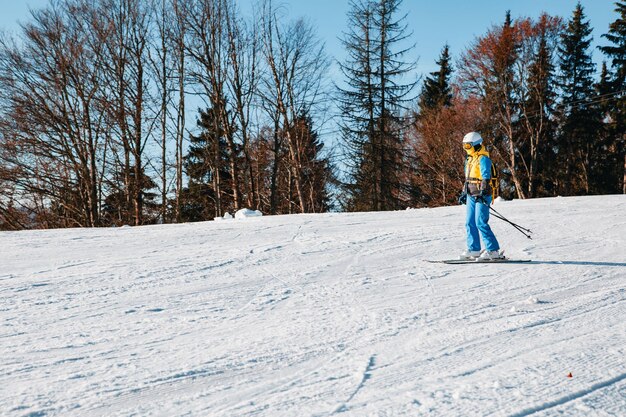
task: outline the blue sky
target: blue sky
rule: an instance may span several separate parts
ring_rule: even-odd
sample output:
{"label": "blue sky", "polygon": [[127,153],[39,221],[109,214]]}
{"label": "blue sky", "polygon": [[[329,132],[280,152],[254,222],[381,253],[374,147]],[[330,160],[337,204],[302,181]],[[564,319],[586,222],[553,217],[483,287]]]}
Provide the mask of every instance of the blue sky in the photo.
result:
{"label": "blue sky", "polygon": [[[522,16],[536,18],[544,11],[548,13],[570,19],[578,0],[408,0],[404,0],[403,8],[407,14],[408,29],[414,31],[412,40],[416,45],[413,58],[418,58],[418,71],[424,73],[434,70],[436,61],[444,44],[448,43],[455,58],[478,36],[483,35],[492,25],[501,24],[504,20],[506,11],[510,9],[513,18]],[[282,0],[292,17],[307,16],[319,30],[319,34],[327,44],[329,54],[337,59],[342,59],[343,53],[339,38],[347,26],[348,0]],[[582,4],[594,30],[594,42],[604,44],[600,36],[608,30],[608,25],[617,18],[613,0],[581,0]],[[238,0],[246,10],[254,0]],[[599,63],[603,60],[602,54],[596,51],[593,58]]]}
{"label": "blue sky", "polygon": [[[506,10],[510,8],[513,18],[521,16],[536,17],[543,11],[569,19],[578,0],[409,0],[404,0],[403,8],[408,14],[408,27],[414,32],[412,41],[417,45],[411,59],[418,59],[418,73],[424,73],[435,70],[435,62],[445,42],[450,44],[452,53],[455,58],[470,44],[475,37],[484,34],[488,28],[503,21]],[[339,39],[347,24],[348,0],[275,0],[276,3],[282,3],[291,17],[306,16],[318,29],[318,33],[326,44],[329,55],[340,60],[344,57]],[[608,25],[617,18],[613,0],[581,0],[582,4],[594,30],[593,36],[595,45],[604,43],[600,36],[608,30]],[[12,31],[18,30],[17,21],[25,22],[29,19],[28,8],[40,8],[48,4],[50,0],[0,0],[0,28]],[[250,11],[250,6],[257,0],[237,0],[244,11]],[[603,58],[599,51],[594,51],[595,62],[600,63]]]}

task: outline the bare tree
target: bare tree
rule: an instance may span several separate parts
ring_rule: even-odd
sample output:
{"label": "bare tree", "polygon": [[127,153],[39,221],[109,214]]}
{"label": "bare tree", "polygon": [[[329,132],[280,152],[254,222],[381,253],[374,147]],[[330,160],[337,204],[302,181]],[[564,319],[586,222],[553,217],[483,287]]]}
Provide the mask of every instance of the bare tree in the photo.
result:
{"label": "bare tree", "polygon": [[175,122],[175,147],[176,183],[175,214],[176,221],[180,223],[181,217],[181,206],[180,195],[183,188],[183,147],[185,131],[185,105],[186,101],[185,86],[186,63],[185,50],[186,46],[185,42],[186,32],[186,15],[187,9],[182,0],[172,0],[173,15],[172,24],[170,28],[170,38],[172,46],[172,51],[175,61],[175,68],[174,73],[177,80],[178,100],[175,110],[176,119]]}
{"label": "bare tree", "polygon": [[103,41],[106,47],[107,70],[107,87],[114,97],[111,104],[114,124],[117,132],[117,144],[123,148],[122,161],[118,154],[118,165],[121,169],[124,183],[123,192],[126,206],[122,209],[128,213],[123,216],[124,221],[131,221],[136,225],[144,224],[144,191],[147,186],[145,171],[145,148],[152,129],[154,120],[148,120],[147,111],[151,106],[148,50],[151,33],[150,11],[148,5],[140,0],[101,0],[99,12],[103,15],[103,28],[110,33]]}
{"label": "bare tree", "polygon": [[108,133],[105,121],[107,106],[102,102],[103,94],[101,87],[102,46],[91,38],[90,23],[94,21],[94,12],[87,2],[77,0],[67,2],[33,13],[33,22],[24,27],[24,36],[19,46],[4,37],[0,44],[1,53],[0,78],[3,110],[2,127],[6,138],[14,137],[10,152],[3,154],[11,159],[3,162],[19,172],[19,187],[23,192],[38,195],[40,204],[35,204],[32,210],[40,210],[49,205],[61,223],[53,221],[50,225],[100,226],[99,202],[101,179],[99,173],[99,161],[103,161],[102,146]]}
{"label": "bare tree", "polygon": [[292,129],[299,117],[312,114],[320,106],[324,104],[325,93],[324,72],[329,63],[324,51],[324,46],[315,36],[312,26],[301,18],[287,25],[281,21],[271,2],[267,0],[264,4],[262,16],[263,52],[267,69],[267,74],[263,81],[263,98],[267,103],[272,103],[270,116],[275,116],[276,128],[280,122],[280,129],[285,135],[290,157],[290,174],[293,179],[299,212],[306,212],[306,198],[303,187],[303,152],[298,135],[301,130]]}
{"label": "bare tree", "polygon": [[149,51],[150,60],[157,83],[157,95],[159,99],[158,116],[160,127],[160,135],[158,143],[161,150],[160,159],[160,189],[161,195],[160,222],[164,223],[168,222],[168,167],[167,154],[169,131],[168,125],[172,90],[171,82],[175,68],[175,63],[171,52],[169,28],[168,21],[172,19],[172,11],[168,0],[151,0],[151,7],[153,11],[157,34]]}
{"label": "bare tree", "polygon": [[416,156],[416,165],[414,170],[410,171],[406,182],[420,190],[416,204],[433,207],[444,205],[456,204],[458,196],[463,187],[464,181],[463,164],[465,153],[460,145],[460,139],[469,131],[481,123],[480,101],[475,98],[464,99],[458,95],[452,99],[450,106],[426,110],[421,113],[409,133],[408,144],[410,154]]}
{"label": "bare tree", "polygon": [[240,136],[241,147],[245,160],[245,173],[248,181],[243,182],[247,187],[247,204],[251,207],[258,208],[260,204],[255,182],[249,146],[250,138],[250,130],[253,106],[259,84],[259,66],[257,49],[260,45],[259,40],[258,27],[255,23],[248,25],[237,14],[233,0],[228,0],[226,4],[226,29],[228,58],[227,62],[226,83],[233,108],[234,116],[238,128],[235,133]]}
{"label": "bare tree", "polygon": [[33,22],[23,27],[23,38],[15,41],[6,36],[0,39],[0,150],[0,227],[59,227],[182,221],[191,193],[183,184],[191,155],[183,155],[185,141],[197,137],[188,131],[185,115],[190,95],[195,94],[207,103],[202,133],[211,155],[209,167],[212,173],[203,180],[215,205],[215,215],[246,206],[268,208],[271,213],[324,211],[328,167],[317,132],[317,113],[326,105],[324,73],[329,62],[311,26],[302,20],[286,24],[276,16],[270,2],[267,15],[248,21],[243,19],[234,0],[57,0],[44,10],[33,13]]}

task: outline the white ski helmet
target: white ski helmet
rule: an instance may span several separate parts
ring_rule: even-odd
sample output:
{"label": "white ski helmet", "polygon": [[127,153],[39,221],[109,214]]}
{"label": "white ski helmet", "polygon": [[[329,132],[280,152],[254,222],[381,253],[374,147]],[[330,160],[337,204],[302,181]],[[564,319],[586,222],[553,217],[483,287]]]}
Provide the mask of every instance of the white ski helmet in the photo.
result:
{"label": "white ski helmet", "polygon": [[463,139],[463,144],[470,144],[471,146],[475,146],[481,144],[483,141],[483,139],[479,133],[475,132],[471,132],[467,134],[466,134]]}

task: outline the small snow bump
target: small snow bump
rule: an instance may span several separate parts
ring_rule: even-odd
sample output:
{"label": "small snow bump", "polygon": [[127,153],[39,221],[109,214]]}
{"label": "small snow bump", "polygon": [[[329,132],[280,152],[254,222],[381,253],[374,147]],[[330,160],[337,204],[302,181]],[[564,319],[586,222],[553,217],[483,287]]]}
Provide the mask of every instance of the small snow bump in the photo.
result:
{"label": "small snow bump", "polygon": [[233,219],[233,214],[232,216],[229,212],[225,212],[225,213],[222,217],[218,217],[220,216],[214,218],[214,221],[218,221],[229,220]]}
{"label": "small snow bump", "polygon": [[526,304],[539,304],[539,300],[535,297],[531,296],[526,300]]}

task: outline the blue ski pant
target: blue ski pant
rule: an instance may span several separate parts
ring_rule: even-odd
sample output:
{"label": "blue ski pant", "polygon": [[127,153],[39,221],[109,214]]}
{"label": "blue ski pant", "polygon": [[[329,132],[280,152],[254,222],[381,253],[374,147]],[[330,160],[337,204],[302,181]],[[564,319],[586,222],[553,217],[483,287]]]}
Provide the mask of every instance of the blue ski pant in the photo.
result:
{"label": "blue ski pant", "polygon": [[467,205],[466,218],[467,242],[468,249],[472,251],[481,251],[481,245],[479,235],[479,231],[487,251],[495,251],[500,249],[499,244],[488,223],[489,219],[489,207],[492,197],[484,197],[485,203],[479,202],[473,197],[468,196],[466,204]]}

